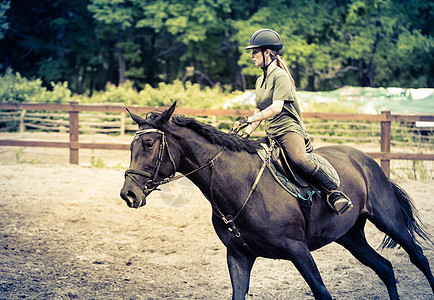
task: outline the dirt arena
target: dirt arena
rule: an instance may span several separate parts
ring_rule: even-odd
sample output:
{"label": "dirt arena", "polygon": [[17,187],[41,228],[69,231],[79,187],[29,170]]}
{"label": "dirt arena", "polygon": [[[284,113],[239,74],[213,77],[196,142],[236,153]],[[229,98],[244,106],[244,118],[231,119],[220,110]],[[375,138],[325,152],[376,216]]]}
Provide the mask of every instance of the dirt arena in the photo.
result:
{"label": "dirt arena", "polygon": [[[170,193],[193,193],[189,201],[168,203],[167,197],[157,192],[149,198],[146,206],[137,210],[128,208],[118,195],[123,183],[123,175],[129,159],[129,153],[125,151],[80,151],[80,165],[69,165],[67,149],[53,149],[0,147],[0,299],[231,299],[231,286],[226,264],[226,251],[214,232],[211,223],[211,207],[199,191],[186,184],[173,184]],[[334,299],[388,299],[387,292],[379,278],[368,268],[362,265],[339,245],[333,244],[312,252],[324,281]],[[253,269],[248,299],[313,299],[309,287],[289,261],[258,259]],[[410,261],[403,249],[381,250],[382,255],[391,261],[394,266],[401,300],[434,299],[428,283],[423,275]],[[412,195],[428,232],[434,235],[434,181],[397,180]],[[368,242],[376,249],[384,235],[369,224],[367,231]],[[434,248],[428,248],[423,251],[434,266]],[[124,142],[129,142],[132,138],[126,137]],[[32,138],[28,132],[24,138]]]}

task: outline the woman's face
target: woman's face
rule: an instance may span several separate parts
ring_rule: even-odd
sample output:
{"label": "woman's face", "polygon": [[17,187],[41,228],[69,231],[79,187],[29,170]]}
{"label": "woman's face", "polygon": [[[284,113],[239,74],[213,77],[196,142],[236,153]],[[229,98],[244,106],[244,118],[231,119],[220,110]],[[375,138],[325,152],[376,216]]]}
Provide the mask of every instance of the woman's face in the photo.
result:
{"label": "woman's face", "polygon": [[253,48],[252,51],[251,56],[254,63],[256,67],[263,67],[264,65],[264,57],[265,55],[265,60],[268,61],[270,56],[270,51],[269,49],[265,49],[264,52],[264,56],[263,56],[260,48]]}
{"label": "woman's face", "polygon": [[262,53],[260,48],[253,48],[252,51],[251,56],[254,63],[256,67],[262,67],[264,65]]}

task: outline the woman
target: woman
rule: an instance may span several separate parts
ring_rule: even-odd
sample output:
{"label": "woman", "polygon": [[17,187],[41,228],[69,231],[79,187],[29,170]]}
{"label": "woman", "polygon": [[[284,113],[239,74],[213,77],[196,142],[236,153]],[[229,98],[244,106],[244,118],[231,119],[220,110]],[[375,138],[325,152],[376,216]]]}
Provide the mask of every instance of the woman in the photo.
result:
{"label": "woman", "polygon": [[349,198],[345,196],[321,169],[308,159],[306,154],[313,150],[302,120],[300,108],[295,93],[296,89],[294,81],[285,62],[278,52],[284,47],[280,37],[275,31],[268,29],[261,29],[253,34],[248,45],[245,49],[252,50],[251,56],[256,67],[260,67],[263,71],[263,75],[256,80],[256,100],[257,106],[252,116],[246,117],[236,122],[234,128],[242,128],[247,127],[242,136],[246,138],[258,127],[261,121],[265,120],[265,129],[267,136],[274,139],[284,148],[289,160],[305,178],[327,192],[327,201],[337,214],[341,214],[351,209],[353,205]]}

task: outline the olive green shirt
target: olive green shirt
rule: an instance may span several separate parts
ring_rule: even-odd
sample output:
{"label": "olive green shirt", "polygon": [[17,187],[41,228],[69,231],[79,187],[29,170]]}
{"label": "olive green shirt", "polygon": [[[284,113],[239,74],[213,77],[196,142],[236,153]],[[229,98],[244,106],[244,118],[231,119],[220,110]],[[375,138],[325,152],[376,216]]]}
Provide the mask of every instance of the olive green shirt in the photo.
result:
{"label": "olive green shirt", "polygon": [[267,136],[273,138],[281,136],[289,132],[296,132],[301,134],[308,142],[309,138],[304,126],[299,105],[293,85],[289,77],[284,70],[279,67],[275,67],[266,77],[265,81],[262,85],[263,80],[263,76],[259,77],[256,82],[256,104],[258,109],[263,110],[272,104],[273,100],[283,100],[284,103],[282,111],[276,115],[270,118],[265,120],[265,129]]}

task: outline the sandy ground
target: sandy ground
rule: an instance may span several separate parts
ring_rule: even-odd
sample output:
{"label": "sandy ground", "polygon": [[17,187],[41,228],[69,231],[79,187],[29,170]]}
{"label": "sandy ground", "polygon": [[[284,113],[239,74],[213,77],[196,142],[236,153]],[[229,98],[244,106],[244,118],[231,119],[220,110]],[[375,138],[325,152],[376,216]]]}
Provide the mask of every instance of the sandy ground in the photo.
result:
{"label": "sandy ground", "polygon": [[[68,165],[68,151],[64,149],[53,149],[0,147],[0,299],[231,299],[231,288],[226,263],[226,251],[212,229],[210,205],[199,192],[186,182],[174,184],[162,193],[156,193],[149,198],[146,206],[137,210],[129,209],[119,196],[123,181],[123,173],[130,157],[127,151],[80,151],[80,165]],[[363,266],[339,245],[333,244],[312,253],[326,285],[334,299],[388,299],[386,288],[372,270]],[[258,259],[253,269],[248,299],[313,299],[310,289],[290,261]],[[391,261],[394,267],[401,299],[434,299],[428,283],[423,275],[410,261],[403,249],[381,250],[382,255]],[[412,195],[429,233],[434,234],[434,180],[418,181],[400,179],[398,183]],[[369,242],[376,248],[384,235],[370,225],[366,229]],[[193,194],[185,199],[168,199],[168,194],[181,194],[185,192]],[[434,262],[434,248],[423,250],[433,266]],[[99,158],[105,167],[101,168],[94,166]],[[132,139],[126,136],[125,143]]]}

